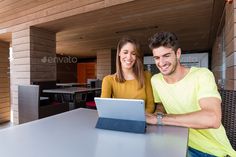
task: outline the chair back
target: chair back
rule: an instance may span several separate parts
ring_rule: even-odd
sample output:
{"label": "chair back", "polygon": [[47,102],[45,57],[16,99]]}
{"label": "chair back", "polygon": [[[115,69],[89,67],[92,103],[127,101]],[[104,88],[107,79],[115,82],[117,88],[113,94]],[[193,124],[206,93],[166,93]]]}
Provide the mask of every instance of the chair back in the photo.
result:
{"label": "chair back", "polygon": [[18,88],[18,97],[19,115],[19,124],[31,121],[38,119],[38,115],[39,97],[39,86],[37,85],[19,85]]}
{"label": "chair back", "polygon": [[221,104],[222,110],[222,123],[225,128],[226,132],[226,133],[233,148],[236,150],[236,91],[230,90],[220,90],[220,92],[222,99],[222,106]]}
{"label": "chair back", "polygon": [[56,81],[39,81],[37,82],[32,82],[31,84],[35,85],[39,85],[39,95],[42,96],[48,96],[48,94],[46,93],[41,92],[45,89],[53,89],[57,88],[56,83]]}
{"label": "chair back", "polygon": [[42,101],[40,101],[39,89],[39,85],[19,85],[18,88],[18,95],[19,117],[19,121],[20,125],[22,123],[28,122],[42,118],[43,118],[57,114],[64,112],[69,110],[69,104],[65,103],[62,103],[54,101],[51,102],[47,101],[46,103],[42,104]]}

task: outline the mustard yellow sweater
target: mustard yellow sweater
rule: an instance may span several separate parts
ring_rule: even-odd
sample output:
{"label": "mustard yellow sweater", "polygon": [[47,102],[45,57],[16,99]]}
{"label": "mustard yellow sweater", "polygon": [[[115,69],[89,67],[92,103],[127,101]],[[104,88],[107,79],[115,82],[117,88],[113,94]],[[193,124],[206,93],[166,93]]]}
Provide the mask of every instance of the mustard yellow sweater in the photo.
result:
{"label": "mustard yellow sweater", "polygon": [[123,83],[117,82],[115,79],[115,75],[109,75],[105,77],[104,78],[102,84],[102,90],[101,97],[108,98],[118,98],[137,99],[142,99],[145,101],[146,111],[146,112],[151,113],[155,112],[154,111],[155,106],[154,105],[154,101],[152,91],[151,82],[150,84],[151,74],[148,72],[146,71],[144,72],[145,76],[145,87],[141,88],[139,88],[139,85],[137,80],[136,79],[132,80],[127,80]]}

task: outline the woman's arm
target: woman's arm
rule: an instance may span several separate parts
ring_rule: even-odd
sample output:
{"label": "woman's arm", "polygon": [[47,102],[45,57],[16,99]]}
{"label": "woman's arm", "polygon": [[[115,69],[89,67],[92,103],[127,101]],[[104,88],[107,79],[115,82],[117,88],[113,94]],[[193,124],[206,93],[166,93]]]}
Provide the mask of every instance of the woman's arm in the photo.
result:
{"label": "woman's arm", "polygon": [[109,75],[107,76],[106,76],[103,78],[102,85],[101,97],[104,98],[111,98],[112,96],[112,83],[111,76]]}
{"label": "woman's arm", "polygon": [[153,113],[155,108],[155,105],[152,91],[151,80],[150,82],[151,78],[151,73],[149,72],[145,72],[145,83],[146,99],[146,112],[149,113]]}

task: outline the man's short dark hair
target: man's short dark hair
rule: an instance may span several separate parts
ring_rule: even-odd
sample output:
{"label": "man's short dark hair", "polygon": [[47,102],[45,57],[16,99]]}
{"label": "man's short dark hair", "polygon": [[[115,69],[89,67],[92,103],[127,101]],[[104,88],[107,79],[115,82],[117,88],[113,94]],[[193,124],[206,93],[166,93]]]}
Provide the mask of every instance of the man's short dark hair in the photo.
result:
{"label": "man's short dark hair", "polygon": [[170,32],[159,32],[155,34],[154,33],[153,37],[150,38],[149,47],[152,51],[155,48],[162,47],[160,46],[171,48],[176,52],[179,47],[180,47],[179,44],[177,36],[174,33]]}

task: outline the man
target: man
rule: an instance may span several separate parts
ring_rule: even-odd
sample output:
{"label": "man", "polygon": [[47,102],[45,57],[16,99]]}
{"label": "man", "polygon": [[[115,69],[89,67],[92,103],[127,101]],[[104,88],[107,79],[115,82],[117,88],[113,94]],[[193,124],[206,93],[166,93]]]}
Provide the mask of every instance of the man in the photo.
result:
{"label": "man", "polygon": [[151,80],[155,102],[158,103],[162,103],[167,113],[167,114],[158,113],[157,116],[153,115],[147,115],[146,119],[148,124],[168,125],[181,126],[190,128],[188,147],[189,145],[188,154],[189,157],[195,157],[208,156],[206,157],[218,156],[222,157],[228,155],[234,157],[236,157],[236,153],[232,148],[226,135],[225,130],[221,123],[221,99],[216,86],[213,74],[207,68],[198,68],[194,67],[190,68],[186,68],[180,64],[181,49],[180,49],[177,37],[174,33],[166,32],[161,32],[156,34],[151,38],[149,46],[153,52],[153,56],[156,65],[160,71],[160,73],[153,76]]}

